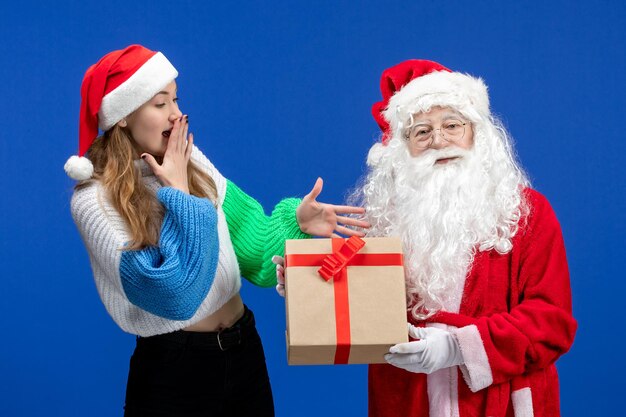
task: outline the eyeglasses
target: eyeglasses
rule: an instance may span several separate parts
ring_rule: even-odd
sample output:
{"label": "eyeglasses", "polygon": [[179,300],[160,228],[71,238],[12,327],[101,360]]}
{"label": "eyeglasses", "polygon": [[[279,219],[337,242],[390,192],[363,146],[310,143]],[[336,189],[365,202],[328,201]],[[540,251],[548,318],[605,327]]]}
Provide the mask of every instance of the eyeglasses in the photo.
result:
{"label": "eyeglasses", "polygon": [[460,141],[464,136],[466,122],[452,119],[444,122],[440,128],[434,129],[431,125],[420,124],[407,128],[405,132],[405,139],[409,141],[411,145],[419,149],[423,149],[428,147],[434,142],[434,131],[439,130],[442,139],[448,142],[453,142]]}

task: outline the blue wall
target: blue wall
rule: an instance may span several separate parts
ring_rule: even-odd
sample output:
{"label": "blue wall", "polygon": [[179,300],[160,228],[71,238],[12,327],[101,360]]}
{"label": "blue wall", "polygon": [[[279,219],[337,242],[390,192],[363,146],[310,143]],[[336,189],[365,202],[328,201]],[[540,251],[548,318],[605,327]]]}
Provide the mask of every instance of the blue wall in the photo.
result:
{"label": "blue wall", "polygon": [[[69,214],[72,184],[61,169],[67,157],[76,152],[80,83],[86,68],[107,52],[136,42],[164,52],[179,70],[179,95],[198,144],[224,174],[260,200],[268,212],[281,197],[305,195],[318,175],[326,179],[322,200],[339,203],[363,171],[365,154],[379,133],[370,113],[370,105],[379,98],[378,79],[384,69],[407,58],[429,58],[456,70],[482,76],[490,87],[493,109],[501,116],[517,141],[517,150],[537,189],[550,199],[562,223],[570,264],[575,314],[580,326],[573,349],[559,361],[563,415],[612,415],[622,413],[620,381],[624,371],[622,326],[616,315],[626,289],[624,277],[625,147],[626,2],[614,1],[499,2],[377,1],[262,2],[145,1],[140,4],[121,0],[41,3],[27,0],[0,5],[0,118],[0,156],[2,200],[0,222],[0,295],[0,416],[121,416],[127,369],[135,338],[118,330],[101,305],[90,272],[87,255]],[[278,416],[362,415],[366,413],[366,366],[287,367],[285,355],[283,301],[271,289],[261,290],[245,282],[242,296],[256,312],[266,349]]]}

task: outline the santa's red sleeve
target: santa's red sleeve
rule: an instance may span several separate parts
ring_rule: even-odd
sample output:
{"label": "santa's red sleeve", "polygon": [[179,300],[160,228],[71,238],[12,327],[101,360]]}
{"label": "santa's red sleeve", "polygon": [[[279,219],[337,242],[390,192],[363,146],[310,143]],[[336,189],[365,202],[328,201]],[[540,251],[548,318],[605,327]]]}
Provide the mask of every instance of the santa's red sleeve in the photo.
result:
{"label": "santa's red sleeve", "polygon": [[553,210],[545,197],[529,189],[526,195],[531,208],[527,223],[519,232],[513,250],[520,250],[517,281],[519,292],[519,303],[507,312],[472,319],[471,323],[458,328],[455,332],[464,360],[461,371],[470,389],[475,392],[493,384],[504,382],[521,375],[544,368],[553,363],[571,347],[577,325],[572,315],[571,291],[564,244],[560,227]]}

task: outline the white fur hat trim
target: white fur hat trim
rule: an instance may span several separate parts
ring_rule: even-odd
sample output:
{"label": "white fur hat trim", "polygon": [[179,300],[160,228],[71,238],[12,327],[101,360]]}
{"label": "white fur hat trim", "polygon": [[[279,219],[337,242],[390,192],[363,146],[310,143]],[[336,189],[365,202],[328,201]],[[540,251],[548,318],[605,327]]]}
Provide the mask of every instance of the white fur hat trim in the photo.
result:
{"label": "white fur hat trim", "polygon": [[469,75],[456,72],[436,71],[414,79],[407,84],[390,98],[389,103],[383,114],[389,123],[393,132],[409,119],[410,115],[420,111],[425,107],[439,106],[450,107],[467,114],[476,111],[484,115],[489,115],[489,100],[487,88],[482,79],[473,77]]}

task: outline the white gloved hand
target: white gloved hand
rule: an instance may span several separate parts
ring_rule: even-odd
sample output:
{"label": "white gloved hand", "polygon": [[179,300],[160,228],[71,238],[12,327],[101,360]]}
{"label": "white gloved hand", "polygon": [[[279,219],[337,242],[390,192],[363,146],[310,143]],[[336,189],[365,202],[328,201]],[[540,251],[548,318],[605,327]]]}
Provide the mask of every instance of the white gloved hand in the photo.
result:
{"label": "white gloved hand", "polygon": [[424,373],[429,374],[441,369],[446,368],[464,363],[457,340],[449,331],[434,327],[420,328],[408,324],[409,328],[409,334],[411,337],[419,340],[395,345],[390,348],[390,353],[385,355],[385,360],[390,364],[414,373]]}
{"label": "white gloved hand", "polygon": [[280,256],[276,255],[272,257],[272,261],[276,266],[276,275],[278,284],[276,286],[276,290],[280,296],[285,297],[285,291],[284,262],[284,258]]}

